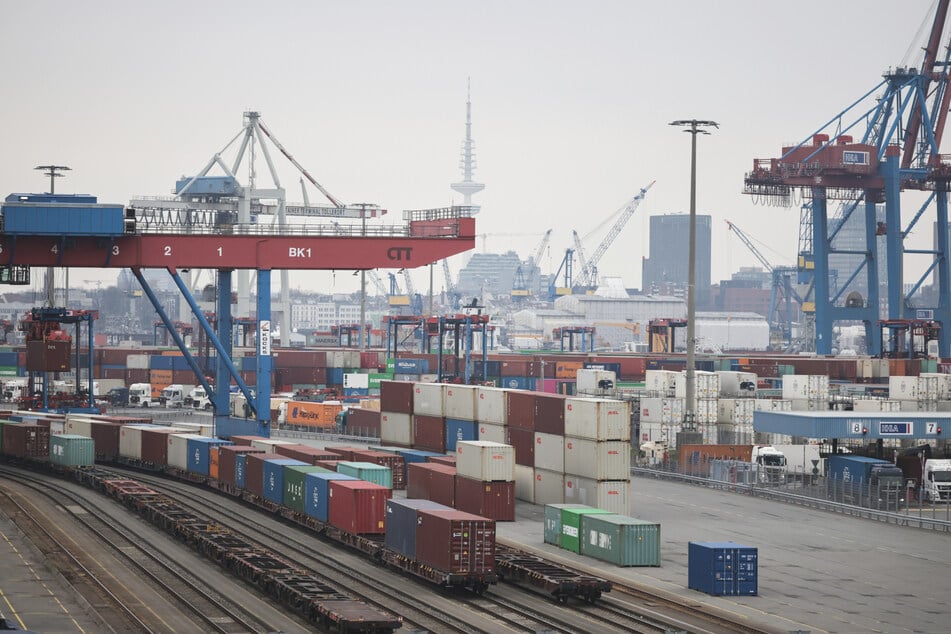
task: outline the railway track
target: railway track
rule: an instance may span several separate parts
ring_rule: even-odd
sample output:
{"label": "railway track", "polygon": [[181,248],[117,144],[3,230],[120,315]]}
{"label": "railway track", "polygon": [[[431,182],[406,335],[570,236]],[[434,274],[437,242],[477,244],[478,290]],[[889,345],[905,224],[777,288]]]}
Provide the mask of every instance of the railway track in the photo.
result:
{"label": "railway track", "polygon": [[[136,575],[159,589],[166,599],[203,631],[229,634],[267,632],[274,628],[212,590],[192,573],[160,553],[147,540],[125,527],[117,517],[126,511],[111,504],[101,505],[81,493],[75,493],[62,486],[50,486],[51,482],[61,482],[52,477],[0,467],[0,476],[15,476],[17,486],[29,491],[29,498],[19,492],[2,490],[0,506],[73,587],[93,606],[104,622],[117,631],[164,632],[173,628],[136,594],[135,589],[123,584],[107,570],[103,570],[91,554],[77,549],[75,544],[59,531],[47,527],[49,520],[38,507],[36,497],[48,500],[64,512],[103,548],[125,562]],[[98,493],[90,491],[90,496],[101,497]]]}

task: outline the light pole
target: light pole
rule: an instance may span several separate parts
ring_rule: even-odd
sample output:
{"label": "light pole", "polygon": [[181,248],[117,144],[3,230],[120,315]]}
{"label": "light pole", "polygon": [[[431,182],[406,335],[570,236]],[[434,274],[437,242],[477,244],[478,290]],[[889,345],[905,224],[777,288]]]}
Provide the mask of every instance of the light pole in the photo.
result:
{"label": "light pole", "polygon": [[710,134],[703,128],[712,127],[719,128],[718,123],[706,120],[691,119],[674,121],[669,124],[673,126],[686,127],[684,131],[692,135],[691,150],[691,170],[688,263],[687,345],[686,376],[686,398],[685,425],[691,431],[695,431],[695,409],[696,405],[695,390],[695,356],[696,340],[695,327],[696,305],[696,153],[696,142],[697,134]]}
{"label": "light pole", "polygon": [[[43,171],[50,179],[50,195],[55,194],[55,178],[66,176],[62,172],[67,171],[71,171],[71,167],[51,164],[37,166],[33,169]],[[50,308],[55,306],[55,292],[54,267],[47,267],[47,300]],[[64,300],[64,306],[68,304],[68,269],[67,269],[65,285],[66,289],[66,296]]]}

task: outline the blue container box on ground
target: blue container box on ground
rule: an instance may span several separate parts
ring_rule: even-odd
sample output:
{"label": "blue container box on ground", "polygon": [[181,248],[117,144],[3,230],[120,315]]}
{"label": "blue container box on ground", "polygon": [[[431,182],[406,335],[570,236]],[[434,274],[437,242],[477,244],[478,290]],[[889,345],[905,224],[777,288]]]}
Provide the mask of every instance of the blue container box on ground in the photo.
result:
{"label": "blue container box on ground", "polygon": [[478,424],[474,421],[446,418],[446,449],[447,453],[454,453],[456,450],[456,445],[458,441],[473,441],[478,440]]}
{"label": "blue container box on ground", "polygon": [[307,473],[304,480],[304,507],[306,515],[327,523],[329,514],[329,485],[332,480],[356,480],[358,479],[348,475],[337,473]]}
{"label": "blue container box on ground", "polygon": [[187,445],[188,458],[187,465],[187,471],[204,475],[209,475],[210,459],[210,450],[212,447],[231,444],[230,442],[221,439],[209,437],[188,438]]}
{"label": "blue container box on ground", "polygon": [[717,596],[756,596],[758,592],[758,549],[754,547],[747,547],[734,542],[688,542],[688,588]]}
{"label": "blue container box on ground", "polygon": [[420,499],[389,499],[387,503],[385,524],[386,528],[385,543],[388,548],[411,559],[415,559],[416,555],[417,511],[421,509],[434,510],[452,510],[451,508],[430,500]]}
{"label": "blue container box on ground", "polygon": [[308,466],[307,463],[298,460],[290,459],[272,459],[264,461],[263,468],[263,494],[266,499],[277,504],[283,504],[284,494],[284,467],[293,465],[300,466]]}

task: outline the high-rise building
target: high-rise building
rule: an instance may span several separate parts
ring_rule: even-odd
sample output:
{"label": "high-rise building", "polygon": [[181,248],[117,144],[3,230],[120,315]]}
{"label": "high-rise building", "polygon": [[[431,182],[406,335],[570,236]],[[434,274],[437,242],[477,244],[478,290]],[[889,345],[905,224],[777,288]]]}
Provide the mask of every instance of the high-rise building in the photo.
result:
{"label": "high-rise building", "polygon": [[[667,214],[650,217],[649,256],[643,260],[643,293],[685,294],[688,282],[689,224],[689,214]],[[711,278],[712,216],[697,214],[696,219],[696,265],[695,278],[698,306],[706,306],[709,301]]]}
{"label": "high-rise building", "polygon": [[[867,275],[864,269],[850,281],[849,280],[859,267],[863,265],[867,248],[864,206],[859,205],[847,218],[835,217],[829,220],[829,232],[834,235],[832,246],[833,251],[846,251],[850,253],[829,253],[830,293],[841,297],[840,303],[845,302],[850,293],[856,292],[860,294],[863,302],[868,302],[868,284]],[[879,288],[880,317],[887,317],[887,243],[884,235],[876,235],[878,258],[877,269]],[[876,205],[876,223],[885,223],[885,205]],[[844,292],[840,292],[845,284],[849,284]]]}
{"label": "high-rise building", "polygon": [[[522,262],[518,255],[513,250],[503,254],[489,253],[474,253],[464,268],[460,270],[458,281],[456,288],[464,296],[478,297],[484,290],[494,294],[510,295],[515,281],[516,271]],[[523,274],[527,271],[523,265]]]}

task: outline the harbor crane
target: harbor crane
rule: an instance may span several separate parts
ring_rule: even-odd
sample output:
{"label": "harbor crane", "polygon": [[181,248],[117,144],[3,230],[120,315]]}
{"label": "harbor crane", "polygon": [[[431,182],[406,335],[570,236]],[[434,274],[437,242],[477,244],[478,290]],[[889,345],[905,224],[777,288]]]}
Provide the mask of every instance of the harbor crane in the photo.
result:
{"label": "harbor crane", "polygon": [[528,267],[529,271],[527,277],[524,273],[521,264],[517,267],[515,274],[515,282],[513,286],[512,293],[513,298],[522,298],[530,296],[534,293],[538,283],[538,276],[540,272],[540,262],[545,250],[549,243],[552,229],[548,229],[544,234],[541,240],[535,250],[529,258],[528,263]]}

